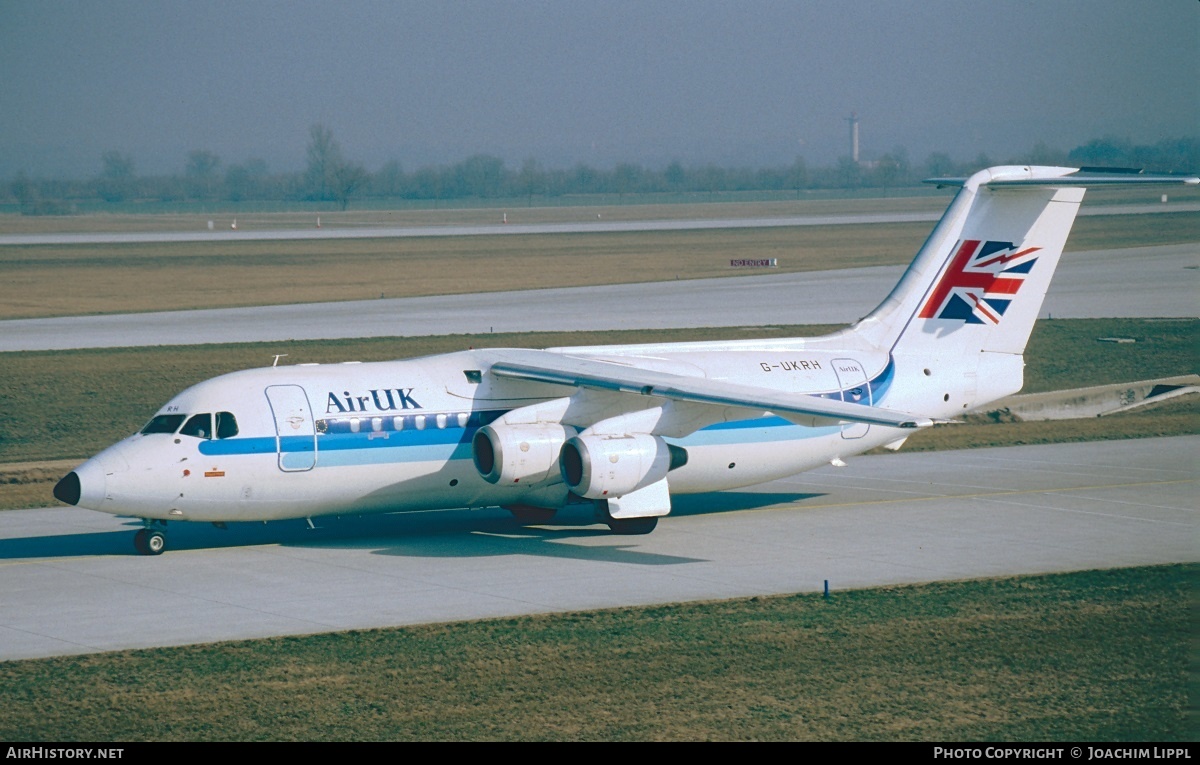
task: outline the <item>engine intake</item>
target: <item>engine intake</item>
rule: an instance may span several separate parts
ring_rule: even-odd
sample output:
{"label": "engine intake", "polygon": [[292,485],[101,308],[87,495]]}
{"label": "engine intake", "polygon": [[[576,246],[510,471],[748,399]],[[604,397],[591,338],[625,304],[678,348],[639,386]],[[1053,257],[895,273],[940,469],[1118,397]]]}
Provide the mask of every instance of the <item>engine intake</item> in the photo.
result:
{"label": "engine intake", "polygon": [[621,436],[580,435],[568,439],[562,447],[559,461],[562,478],[576,495],[591,499],[619,497],[663,479],[669,471],[687,463],[687,452],[683,448],[667,444],[663,438],[646,434]]}
{"label": "engine intake", "polygon": [[544,423],[524,425],[506,425],[493,423],[479,429],[472,438],[472,453],[474,465],[482,477],[490,483],[504,485],[515,484],[536,485],[557,477],[559,453],[566,440],[577,433],[576,429],[557,423]]}

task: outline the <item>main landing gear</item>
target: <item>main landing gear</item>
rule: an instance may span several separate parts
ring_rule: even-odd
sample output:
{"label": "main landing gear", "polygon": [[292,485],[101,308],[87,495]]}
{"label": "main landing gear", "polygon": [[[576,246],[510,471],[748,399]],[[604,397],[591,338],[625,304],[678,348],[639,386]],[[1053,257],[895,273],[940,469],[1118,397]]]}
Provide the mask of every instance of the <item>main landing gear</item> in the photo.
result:
{"label": "main landing gear", "polygon": [[[657,527],[658,517],[614,518],[610,515],[607,500],[595,501],[595,518],[597,522],[607,525],[615,535],[642,535],[651,533]],[[540,524],[550,522],[556,515],[556,509],[522,505],[510,505],[505,507],[521,524]]]}
{"label": "main landing gear", "polygon": [[535,524],[548,523],[555,517],[557,510],[553,508],[546,508],[529,505],[509,505],[503,507],[513,515],[516,520],[523,524]]}
{"label": "main landing gear", "polygon": [[165,550],[166,544],[164,523],[147,521],[147,526],[134,534],[134,548],[140,555],[159,555]]}

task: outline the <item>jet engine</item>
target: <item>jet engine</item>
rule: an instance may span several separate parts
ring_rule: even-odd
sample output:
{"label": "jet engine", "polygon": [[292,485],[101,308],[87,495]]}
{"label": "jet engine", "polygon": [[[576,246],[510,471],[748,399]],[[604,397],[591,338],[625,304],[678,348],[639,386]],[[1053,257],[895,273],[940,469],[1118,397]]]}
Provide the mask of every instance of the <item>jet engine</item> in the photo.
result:
{"label": "jet engine", "polygon": [[576,495],[591,499],[616,498],[662,480],[669,471],[687,463],[687,452],[683,448],[667,444],[662,437],[645,434],[619,436],[580,435],[568,439],[561,449],[560,466],[563,479]]}
{"label": "jet engine", "polygon": [[471,440],[474,465],[482,477],[490,483],[504,485],[518,484],[537,485],[557,476],[559,453],[566,440],[578,433],[575,428],[557,423],[541,423],[514,425],[493,423],[479,429]]}

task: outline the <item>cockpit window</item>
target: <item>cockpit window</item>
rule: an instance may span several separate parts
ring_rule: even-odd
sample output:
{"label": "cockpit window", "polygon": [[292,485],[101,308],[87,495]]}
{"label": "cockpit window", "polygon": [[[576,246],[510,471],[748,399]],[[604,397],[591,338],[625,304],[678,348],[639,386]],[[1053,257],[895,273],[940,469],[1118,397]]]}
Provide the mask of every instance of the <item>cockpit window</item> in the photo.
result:
{"label": "cockpit window", "polygon": [[221,439],[230,438],[236,436],[239,432],[237,423],[233,414],[229,412],[219,412],[215,414],[215,426],[216,438]]}
{"label": "cockpit window", "polygon": [[156,416],[141,430],[141,434],[168,433],[174,433],[187,416],[183,414],[164,414]]}
{"label": "cockpit window", "polygon": [[212,434],[212,415],[208,413],[194,415],[187,421],[179,432],[180,435],[201,438],[210,438]]}
{"label": "cockpit window", "polygon": [[180,435],[188,436],[205,439],[212,439],[214,436],[219,439],[229,438],[238,435],[238,426],[234,414],[227,412],[219,412],[214,415],[209,413],[198,414],[191,416],[179,431]]}

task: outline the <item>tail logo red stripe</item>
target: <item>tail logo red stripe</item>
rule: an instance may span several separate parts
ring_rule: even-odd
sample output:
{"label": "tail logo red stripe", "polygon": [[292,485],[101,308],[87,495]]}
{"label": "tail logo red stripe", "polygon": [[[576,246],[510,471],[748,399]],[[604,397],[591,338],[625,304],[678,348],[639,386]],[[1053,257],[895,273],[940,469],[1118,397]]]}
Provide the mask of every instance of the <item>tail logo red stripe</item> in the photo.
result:
{"label": "tail logo red stripe", "polygon": [[961,240],[949,266],[918,313],[918,318],[960,320],[970,323],[996,325],[1021,287],[1037,259],[1034,255],[1040,248],[1030,247],[1017,251],[1013,243],[976,240]]}

